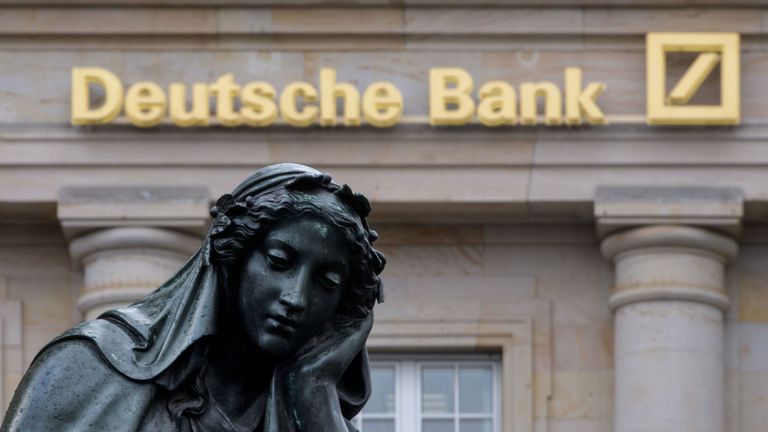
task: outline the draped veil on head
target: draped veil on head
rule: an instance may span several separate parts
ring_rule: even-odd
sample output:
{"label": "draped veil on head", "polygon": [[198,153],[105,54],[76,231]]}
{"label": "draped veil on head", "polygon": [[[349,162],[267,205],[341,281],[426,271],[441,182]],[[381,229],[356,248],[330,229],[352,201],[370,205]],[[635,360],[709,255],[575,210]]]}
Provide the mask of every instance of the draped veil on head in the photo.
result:
{"label": "draped veil on head", "polygon": [[[177,388],[189,375],[204,354],[197,347],[199,341],[217,332],[219,314],[226,306],[226,296],[219,284],[216,266],[210,263],[211,236],[218,228],[215,220],[201,247],[177,273],[155,291],[130,306],[105,312],[98,319],[78,325],[50,343],[54,344],[69,339],[86,339],[92,341],[109,364],[126,377],[139,381],[151,381],[170,390]],[[243,201],[248,197],[254,199],[284,187],[290,182],[302,176],[324,175],[315,169],[297,164],[284,163],[268,166],[257,171],[240,184],[225,200]],[[345,417],[351,418],[362,408],[370,393],[370,383],[367,356],[364,348],[355,358],[337,386],[339,397]],[[183,357],[188,361],[176,362]]]}

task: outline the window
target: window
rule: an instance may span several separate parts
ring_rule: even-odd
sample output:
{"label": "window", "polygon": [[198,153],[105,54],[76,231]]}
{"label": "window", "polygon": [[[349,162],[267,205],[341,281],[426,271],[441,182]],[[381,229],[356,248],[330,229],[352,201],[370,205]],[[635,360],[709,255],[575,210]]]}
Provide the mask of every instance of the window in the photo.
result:
{"label": "window", "polygon": [[501,428],[500,414],[499,363],[497,356],[425,356],[400,358],[377,357],[371,364],[372,395],[364,410],[355,420],[355,424],[363,432],[499,432]]}

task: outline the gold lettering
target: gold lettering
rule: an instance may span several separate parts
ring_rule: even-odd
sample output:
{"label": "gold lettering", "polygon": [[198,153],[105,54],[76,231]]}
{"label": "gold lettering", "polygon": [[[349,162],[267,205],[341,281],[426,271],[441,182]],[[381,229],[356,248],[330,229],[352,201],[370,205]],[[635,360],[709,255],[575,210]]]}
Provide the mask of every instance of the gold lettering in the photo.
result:
{"label": "gold lettering", "polygon": [[474,102],[470,96],[473,88],[472,78],[466,70],[459,68],[432,68],[430,72],[430,125],[462,125],[468,123],[472,118],[475,107]]}
{"label": "gold lettering", "polygon": [[130,122],[136,126],[141,127],[151,127],[160,123],[166,111],[166,96],[162,89],[157,84],[150,82],[138,82],[131,86],[126,93],[125,100],[125,113]]}
{"label": "gold lettering", "polygon": [[403,98],[401,93],[393,84],[385,82],[377,82],[368,86],[363,96],[363,114],[366,121],[375,127],[383,128],[392,126],[399,122],[403,111]]}
{"label": "gold lettering", "polygon": [[[281,95],[279,105],[283,118],[288,124],[298,127],[305,127],[314,123],[317,119],[319,110],[317,106],[309,104],[317,102],[317,91],[313,86],[305,82],[295,82],[286,86]],[[306,104],[301,111],[297,109],[296,100],[299,97],[303,98]]]}
{"label": "gold lettering", "polygon": [[[105,69],[85,67],[87,68],[73,68],[71,74],[71,124],[76,125],[92,125],[108,123],[118,116],[122,108],[124,92],[123,85],[116,75]],[[90,93],[89,88],[91,84],[100,85],[104,91],[104,101],[99,108],[90,108]]]}
{"label": "gold lettering", "polygon": [[243,106],[240,113],[245,123],[250,126],[261,127],[268,126],[275,122],[278,116],[278,111],[274,100],[276,93],[274,88],[269,84],[265,82],[253,82],[246,85],[243,89],[241,95]]}
{"label": "gold lettering", "polygon": [[546,81],[535,83],[523,83],[520,88],[521,94],[521,124],[526,125],[535,125],[537,122],[537,97],[544,97],[545,115],[545,125],[560,125],[562,121],[561,117],[562,109],[562,98],[560,90],[554,83]]}
{"label": "gold lettering", "polygon": [[596,104],[596,100],[599,96],[606,88],[605,84],[592,82],[582,92],[582,69],[575,67],[570,67],[565,69],[565,79],[566,87],[565,91],[566,99],[566,123],[569,125],[578,125],[582,124],[582,116],[585,116],[587,120],[590,124],[600,125],[606,122],[605,116]]}
{"label": "gold lettering", "polygon": [[360,96],[358,91],[355,87],[348,83],[336,83],[337,77],[335,69],[323,68],[320,72],[320,124],[323,126],[337,126],[337,99],[340,98],[344,100],[344,124],[347,126],[359,126],[361,122],[360,109]]}
{"label": "gold lettering", "polygon": [[207,84],[201,83],[195,83],[192,87],[192,97],[191,110],[187,111],[186,96],[186,85],[181,83],[174,83],[169,86],[169,110],[171,121],[178,126],[182,127],[201,126],[205,126],[209,125],[210,110],[209,101],[209,89]]}
{"label": "gold lettering", "polygon": [[480,122],[484,125],[489,126],[512,125],[516,124],[517,120],[517,100],[516,93],[513,87],[507,83],[502,81],[491,81],[486,83],[480,88],[479,93],[480,101],[478,105],[477,114]]}
{"label": "gold lettering", "polygon": [[224,74],[216,82],[210,86],[211,93],[216,96],[216,112],[218,122],[224,126],[231,127],[241,125],[241,118],[234,108],[234,98],[238,96],[240,92],[240,86],[234,82],[233,74]]}

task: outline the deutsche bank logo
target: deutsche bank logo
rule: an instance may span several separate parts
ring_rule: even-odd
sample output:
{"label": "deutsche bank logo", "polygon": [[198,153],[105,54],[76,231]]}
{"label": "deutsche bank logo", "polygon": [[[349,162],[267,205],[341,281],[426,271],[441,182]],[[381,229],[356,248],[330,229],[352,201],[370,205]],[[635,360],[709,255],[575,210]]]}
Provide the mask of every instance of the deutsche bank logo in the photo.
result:
{"label": "deutsche bank logo", "polygon": [[[647,123],[653,125],[737,125],[740,121],[740,53],[738,33],[648,33],[646,40],[647,76]],[[720,105],[692,105],[688,103],[718,65],[720,69]],[[699,53],[678,82],[672,86],[672,90],[667,94],[667,54],[677,52]]]}

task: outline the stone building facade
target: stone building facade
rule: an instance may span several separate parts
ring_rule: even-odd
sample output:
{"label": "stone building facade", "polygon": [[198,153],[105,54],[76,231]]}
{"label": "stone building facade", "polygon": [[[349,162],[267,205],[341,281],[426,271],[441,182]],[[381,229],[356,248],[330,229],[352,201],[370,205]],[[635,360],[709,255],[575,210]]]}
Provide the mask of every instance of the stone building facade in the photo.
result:
{"label": "stone building facade", "polygon": [[[60,332],[109,308],[130,302],[158,286],[194,252],[207,228],[210,203],[257,168],[288,160],[315,166],[372,198],[375,225],[389,261],[385,274],[386,294],[369,345],[383,376],[398,380],[382,410],[362,419],[364,430],[409,432],[451,430],[510,432],[760,432],[768,430],[768,139],[768,14],[761,1],[657,0],[631,2],[608,0],[387,1],[115,0],[98,5],[82,0],[0,2],[0,400],[4,407],[36,352]],[[320,68],[335,68],[339,79],[363,89],[375,81],[392,82],[403,93],[403,121],[391,127],[294,127],[280,122],[268,127],[179,127],[165,120],[155,128],[136,128],[121,116],[108,125],[74,126],[70,123],[71,69],[81,67],[105,67],[126,83],[212,82],[229,72],[240,82],[267,81],[279,91],[292,81],[317,82]],[[646,34],[650,32],[731,32],[740,34],[740,123],[732,126],[650,126],[646,124]],[[493,79],[517,84],[548,79],[562,87],[565,67],[581,67],[585,82],[599,81],[607,87],[597,100],[608,125],[487,127],[475,121],[461,126],[429,126],[429,70],[436,67],[459,67],[471,73],[477,85]],[[461,378],[487,366],[491,374],[488,410],[464,416]],[[454,390],[427,392],[428,373],[451,371],[458,376]],[[718,99],[720,86],[705,81],[700,92],[704,102]],[[671,59],[670,73],[682,75],[689,58]],[[421,394],[403,395],[410,385]]]}

